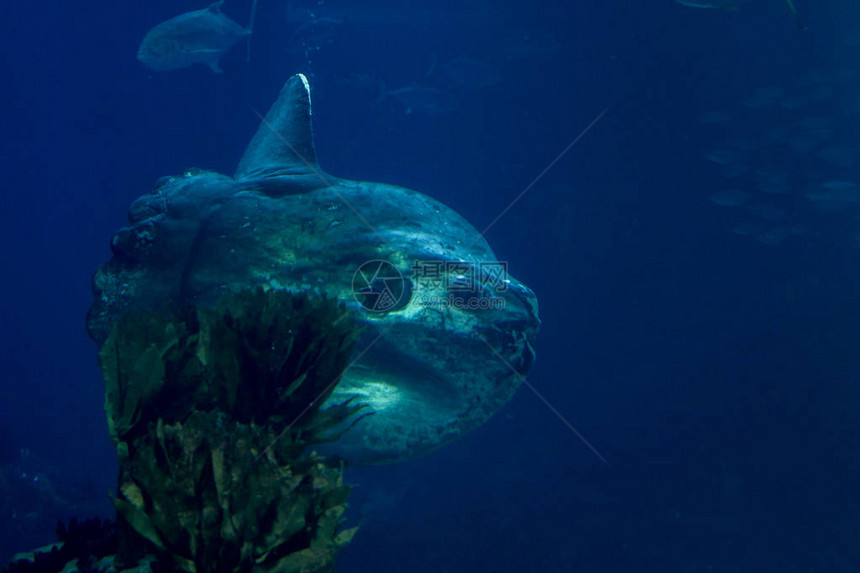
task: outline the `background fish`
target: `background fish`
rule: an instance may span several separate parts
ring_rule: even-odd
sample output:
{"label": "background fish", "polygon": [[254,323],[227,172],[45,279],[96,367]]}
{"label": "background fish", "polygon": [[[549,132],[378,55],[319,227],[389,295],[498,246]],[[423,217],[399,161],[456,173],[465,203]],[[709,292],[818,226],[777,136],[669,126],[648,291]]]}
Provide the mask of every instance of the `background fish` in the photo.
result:
{"label": "background fish", "polygon": [[697,8],[705,8],[729,10],[737,10],[741,4],[745,3],[749,0],[675,0],[678,3],[685,6]]}
{"label": "background fish", "polygon": [[184,68],[199,63],[206,65],[216,73],[223,72],[219,64],[221,57],[242,39],[249,38],[252,32],[256,1],[253,0],[250,20],[248,28],[244,28],[223,14],[221,10],[224,0],[219,0],[206,8],[181,14],[154,27],[145,36],[137,53],[138,60],[153,71],[166,71]]}
{"label": "background fish", "polygon": [[454,95],[446,90],[418,85],[413,85],[391,91],[387,94],[405,106],[407,114],[416,113],[431,116],[440,116],[452,113],[460,107],[459,103]]}
{"label": "background fish", "polygon": [[[727,10],[738,10],[741,4],[748,2],[750,0],[676,0],[677,3],[685,6],[697,8],[712,8]],[[799,29],[806,29],[805,25],[799,16],[795,6],[792,0],[784,0],[786,6]]]}

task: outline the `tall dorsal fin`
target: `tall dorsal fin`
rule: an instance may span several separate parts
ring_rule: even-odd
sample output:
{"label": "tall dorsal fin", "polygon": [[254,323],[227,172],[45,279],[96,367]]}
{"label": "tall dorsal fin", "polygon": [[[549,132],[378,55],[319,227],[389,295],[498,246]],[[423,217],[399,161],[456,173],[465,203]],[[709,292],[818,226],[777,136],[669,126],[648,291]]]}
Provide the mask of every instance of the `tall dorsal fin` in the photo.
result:
{"label": "tall dorsal fin", "polygon": [[307,78],[302,74],[297,74],[288,79],[281,91],[277,100],[270,109],[244,153],[234,177],[240,179],[270,175],[300,174],[318,170],[313,143],[310,90]]}

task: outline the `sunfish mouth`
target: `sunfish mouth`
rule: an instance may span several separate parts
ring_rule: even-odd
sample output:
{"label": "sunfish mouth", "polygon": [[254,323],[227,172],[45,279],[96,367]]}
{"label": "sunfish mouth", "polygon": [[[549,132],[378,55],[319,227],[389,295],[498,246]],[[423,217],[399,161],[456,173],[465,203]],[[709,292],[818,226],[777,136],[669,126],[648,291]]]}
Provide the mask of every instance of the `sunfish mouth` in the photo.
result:
{"label": "sunfish mouth", "polygon": [[456,439],[488,419],[511,398],[534,361],[534,344],[540,324],[536,297],[529,288],[508,274],[507,264],[497,258],[481,235],[458,214],[424,194],[397,186],[336,178],[319,170],[313,145],[309,86],[303,75],[291,77],[245,152],[234,178],[203,170],[161,179],[153,191],[132,203],[128,227],[118,230],[111,242],[113,256],[93,277],[95,300],[88,317],[88,330],[95,341],[103,342],[112,323],[134,308],[157,310],[170,303],[212,304],[229,291],[258,287],[324,292],[346,303],[363,330],[352,364],[344,373],[329,403],[353,398],[373,411],[327,448],[332,452],[358,464],[391,462],[420,455]]}
{"label": "sunfish mouth", "polygon": [[[394,461],[429,451],[455,439],[481,424],[506,403],[520,385],[535,359],[533,340],[539,326],[536,296],[527,286],[507,278],[503,291],[484,298],[474,298],[474,289],[454,295],[435,292],[425,284],[415,284],[411,292],[411,300],[402,310],[381,316],[364,315],[365,332],[358,346],[365,350],[345,374],[330,400],[336,403],[357,395],[357,401],[368,405],[376,414],[362,421],[360,431],[348,433],[327,449],[350,460],[371,463]],[[428,301],[445,302],[426,305]]]}

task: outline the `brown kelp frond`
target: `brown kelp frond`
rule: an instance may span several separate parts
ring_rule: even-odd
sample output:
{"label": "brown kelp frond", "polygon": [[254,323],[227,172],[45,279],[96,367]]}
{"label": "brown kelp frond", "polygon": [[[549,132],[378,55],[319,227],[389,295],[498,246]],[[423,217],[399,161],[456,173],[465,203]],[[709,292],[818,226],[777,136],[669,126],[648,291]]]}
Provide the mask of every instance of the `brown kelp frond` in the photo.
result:
{"label": "brown kelp frond", "polygon": [[330,571],[334,554],[353,537],[356,529],[340,530],[350,487],[343,485],[342,465],[306,451],[307,446],[336,438],[364,417],[364,406],[350,400],[321,409],[348,365],[358,333],[342,304],[322,296],[258,289],[227,296],[213,308],[133,314],[116,323],[99,353],[106,384],[106,411],[120,461],[120,482],[115,503],[120,521],[120,563],[132,563],[140,556],[127,548],[144,545],[168,565],[178,570],[219,573],[223,571]]}

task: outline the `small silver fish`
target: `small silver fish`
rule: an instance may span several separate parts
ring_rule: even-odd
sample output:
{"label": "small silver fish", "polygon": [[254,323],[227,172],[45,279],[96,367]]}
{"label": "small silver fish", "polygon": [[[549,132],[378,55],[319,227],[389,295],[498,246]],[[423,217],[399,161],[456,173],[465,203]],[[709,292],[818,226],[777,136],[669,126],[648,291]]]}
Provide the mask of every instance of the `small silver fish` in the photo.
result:
{"label": "small silver fish", "polygon": [[459,109],[459,103],[453,94],[445,90],[417,85],[413,85],[388,92],[388,94],[405,106],[407,115],[416,112],[424,115],[436,117],[447,115]]}
{"label": "small silver fish", "polygon": [[184,13],[159,24],[150,30],[143,39],[137,55],[138,60],[153,71],[165,71],[185,68],[198,63],[206,65],[215,73],[222,73],[219,63],[222,56],[241,40],[247,38],[252,34],[253,20],[257,0],[253,2],[249,27],[244,28],[225,15],[221,10],[224,0],[219,0],[204,9]]}
{"label": "small silver fish", "polygon": [[695,8],[717,9],[728,10],[738,10],[740,5],[745,3],[749,0],[676,0],[676,2],[682,5]]}
{"label": "small silver fish", "polygon": [[[750,0],[676,0],[677,3],[686,6],[696,8],[731,10],[738,10],[742,4]],[[795,6],[793,0],[783,0],[798,28],[802,30],[807,30],[806,26],[799,16]]]}

